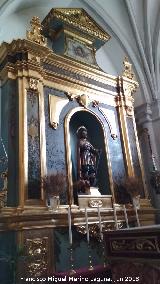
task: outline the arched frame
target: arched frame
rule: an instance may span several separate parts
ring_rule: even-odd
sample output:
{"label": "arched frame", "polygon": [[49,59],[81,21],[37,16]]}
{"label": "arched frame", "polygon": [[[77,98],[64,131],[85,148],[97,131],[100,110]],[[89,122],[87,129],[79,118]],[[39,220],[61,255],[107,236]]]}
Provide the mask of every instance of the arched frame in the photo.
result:
{"label": "arched frame", "polygon": [[98,117],[96,113],[87,108],[79,107],[77,107],[73,109],[66,115],[64,124],[65,140],[66,154],[66,158],[67,166],[66,164],[67,169],[68,189],[68,201],[70,205],[74,203],[73,198],[73,189],[72,170],[72,166],[70,142],[71,140],[69,128],[70,124],[70,121],[73,115],[77,112],[84,111],[88,112],[93,115],[97,119],[101,126],[103,131],[104,137],[105,153],[106,151],[107,164],[108,168],[109,180],[113,201],[115,200],[114,190],[112,174],[111,162],[110,161],[108,143],[107,139],[104,125],[100,118]]}

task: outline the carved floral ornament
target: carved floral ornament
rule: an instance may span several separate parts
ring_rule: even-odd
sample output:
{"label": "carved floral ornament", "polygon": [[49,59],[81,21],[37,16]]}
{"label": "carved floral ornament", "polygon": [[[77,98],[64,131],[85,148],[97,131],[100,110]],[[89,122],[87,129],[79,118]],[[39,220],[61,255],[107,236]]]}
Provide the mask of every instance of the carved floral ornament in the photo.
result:
{"label": "carved floral ornament", "polygon": [[38,90],[38,86],[39,80],[34,78],[29,78],[29,89],[36,91]]}
{"label": "carved floral ornament", "polygon": [[89,202],[89,207],[95,208],[99,206],[100,207],[104,206],[103,205],[103,203],[101,199],[91,199]]}
{"label": "carved floral ornament", "polygon": [[111,238],[110,244],[113,252],[114,251],[133,251],[137,252],[141,251],[158,252],[159,250],[157,239],[154,237],[149,239],[145,238],[126,239],[120,240],[122,239],[112,240]]}
{"label": "carved floral ornament", "polygon": [[30,275],[39,276],[43,273],[42,272],[46,273],[48,266],[48,244],[49,242],[48,237],[42,237],[44,238],[26,239],[26,249],[29,260],[27,264],[27,269]]}

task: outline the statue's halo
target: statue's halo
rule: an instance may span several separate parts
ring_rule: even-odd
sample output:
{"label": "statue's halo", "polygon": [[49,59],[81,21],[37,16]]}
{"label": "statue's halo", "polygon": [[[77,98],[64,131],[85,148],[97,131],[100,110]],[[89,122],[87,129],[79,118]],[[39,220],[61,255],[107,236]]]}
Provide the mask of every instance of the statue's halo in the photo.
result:
{"label": "statue's halo", "polygon": [[81,126],[77,129],[77,132],[76,132],[78,136],[82,131],[86,130],[84,131],[88,131],[87,130],[85,126]]}

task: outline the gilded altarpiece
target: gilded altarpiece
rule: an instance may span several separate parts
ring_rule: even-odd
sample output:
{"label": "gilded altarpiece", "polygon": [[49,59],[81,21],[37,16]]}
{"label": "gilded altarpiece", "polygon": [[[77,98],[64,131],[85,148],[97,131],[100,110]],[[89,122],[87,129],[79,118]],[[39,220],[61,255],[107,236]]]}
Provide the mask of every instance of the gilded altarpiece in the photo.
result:
{"label": "gilded altarpiece", "polygon": [[[63,246],[67,241],[66,232],[68,228],[68,204],[72,209],[73,240],[77,238],[81,248],[80,236],[81,226],[85,224],[84,208],[79,209],[75,191],[77,164],[75,152],[77,140],[76,130],[83,125],[87,128],[90,141],[96,148],[102,150],[97,171],[99,191],[106,201],[105,206],[101,207],[102,221],[107,223],[110,228],[114,228],[113,203],[117,203],[115,192],[115,183],[119,184],[127,176],[139,176],[142,183],[141,198],[145,205],[140,213],[143,221],[147,223],[154,222],[154,211],[148,201],[136,131],[133,107],[133,93],[139,84],[126,74],[118,78],[105,73],[99,68],[93,54],[111,37],[98,26],[83,9],[52,9],[43,22],[43,27],[38,18],[34,17],[31,22],[32,29],[27,34],[27,39],[18,39],[9,44],[3,43],[0,48],[1,68],[0,72],[2,83],[2,117],[4,124],[2,131],[2,137],[8,157],[7,204],[1,207],[2,216],[1,231],[17,231],[17,246],[25,247],[28,258],[27,263],[28,273],[32,273],[37,266],[37,275],[41,272],[46,275],[50,269],[54,272],[56,265],[57,257],[54,251],[61,251],[60,258],[63,259]],[[50,209],[46,201],[46,193],[43,182],[45,175],[60,173],[64,173],[66,180],[65,190],[60,196],[60,205],[56,212]],[[90,209],[88,221],[97,222],[97,209],[94,204]],[[66,45],[68,41],[72,42],[72,50],[68,50]],[[120,222],[124,223],[124,212],[120,212]],[[134,213],[131,209],[131,222],[135,221]],[[58,235],[59,242],[57,246],[54,242]],[[59,272],[62,268],[61,264],[57,265]],[[4,151],[2,158],[6,156]],[[68,257],[66,251],[65,260]],[[65,232],[61,231],[62,226]]]}

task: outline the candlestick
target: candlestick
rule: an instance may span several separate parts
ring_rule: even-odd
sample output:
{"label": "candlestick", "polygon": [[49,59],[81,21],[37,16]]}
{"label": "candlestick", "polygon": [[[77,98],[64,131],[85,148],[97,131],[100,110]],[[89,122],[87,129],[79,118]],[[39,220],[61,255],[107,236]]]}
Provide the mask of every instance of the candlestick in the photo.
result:
{"label": "candlestick", "polygon": [[74,270],[74,264],[73,251],[72,245],[70,245],[70,268],[69,275],[73,275],[77,272]]}
{"label": "candlestick", "polygon": [[102,227],[101,219],[100,208],[98,204],[98,209],[97,207],[98,211],[99,224],[100,234],[100,239],[103,240]]}
{"label": "candlestick", "polygon": [[136,216],[136,219],[138,227],[140,227],[140,223],[138,213],[137,208],[135,204],[133,204]]}
{"label": "candlestick", "polygon": [[88,242],[88,258],[89,266],[88,270],[94,270],[93,266],[92,265],[92,259],[91,252],[90,245]]}
{"label": "candlestick", "polygon": [[89,242],[89,233],[88,220],[87,208],[85,208],[85,215],[86,227],[87,239],[88,244]]}
{"label": "candlestick", "polygon": [[71,246],[72,244],[72,234],[71,221],[71,209],[69,205],[68,210],[68,219],[69,233],[69,242]]}
{"label": "candlestick", "polygon": [[123,205],[124,212],[125,220],[127,227],[128,228],[129,228],[129,224],[128,219],[126,207],[127,206]]}
{"label": "candlestick", "polygon": [[106,257],[105,246],[104,241],[103,239],[102,246],[103,260],[103,266],[106,267],[107,265],[107,261]]}
{"label": "candlestick", "polygon": [[114,215],[115,225],[116,231],[118,228],[118,224],[117,217],[115,204],[113,204]]}

